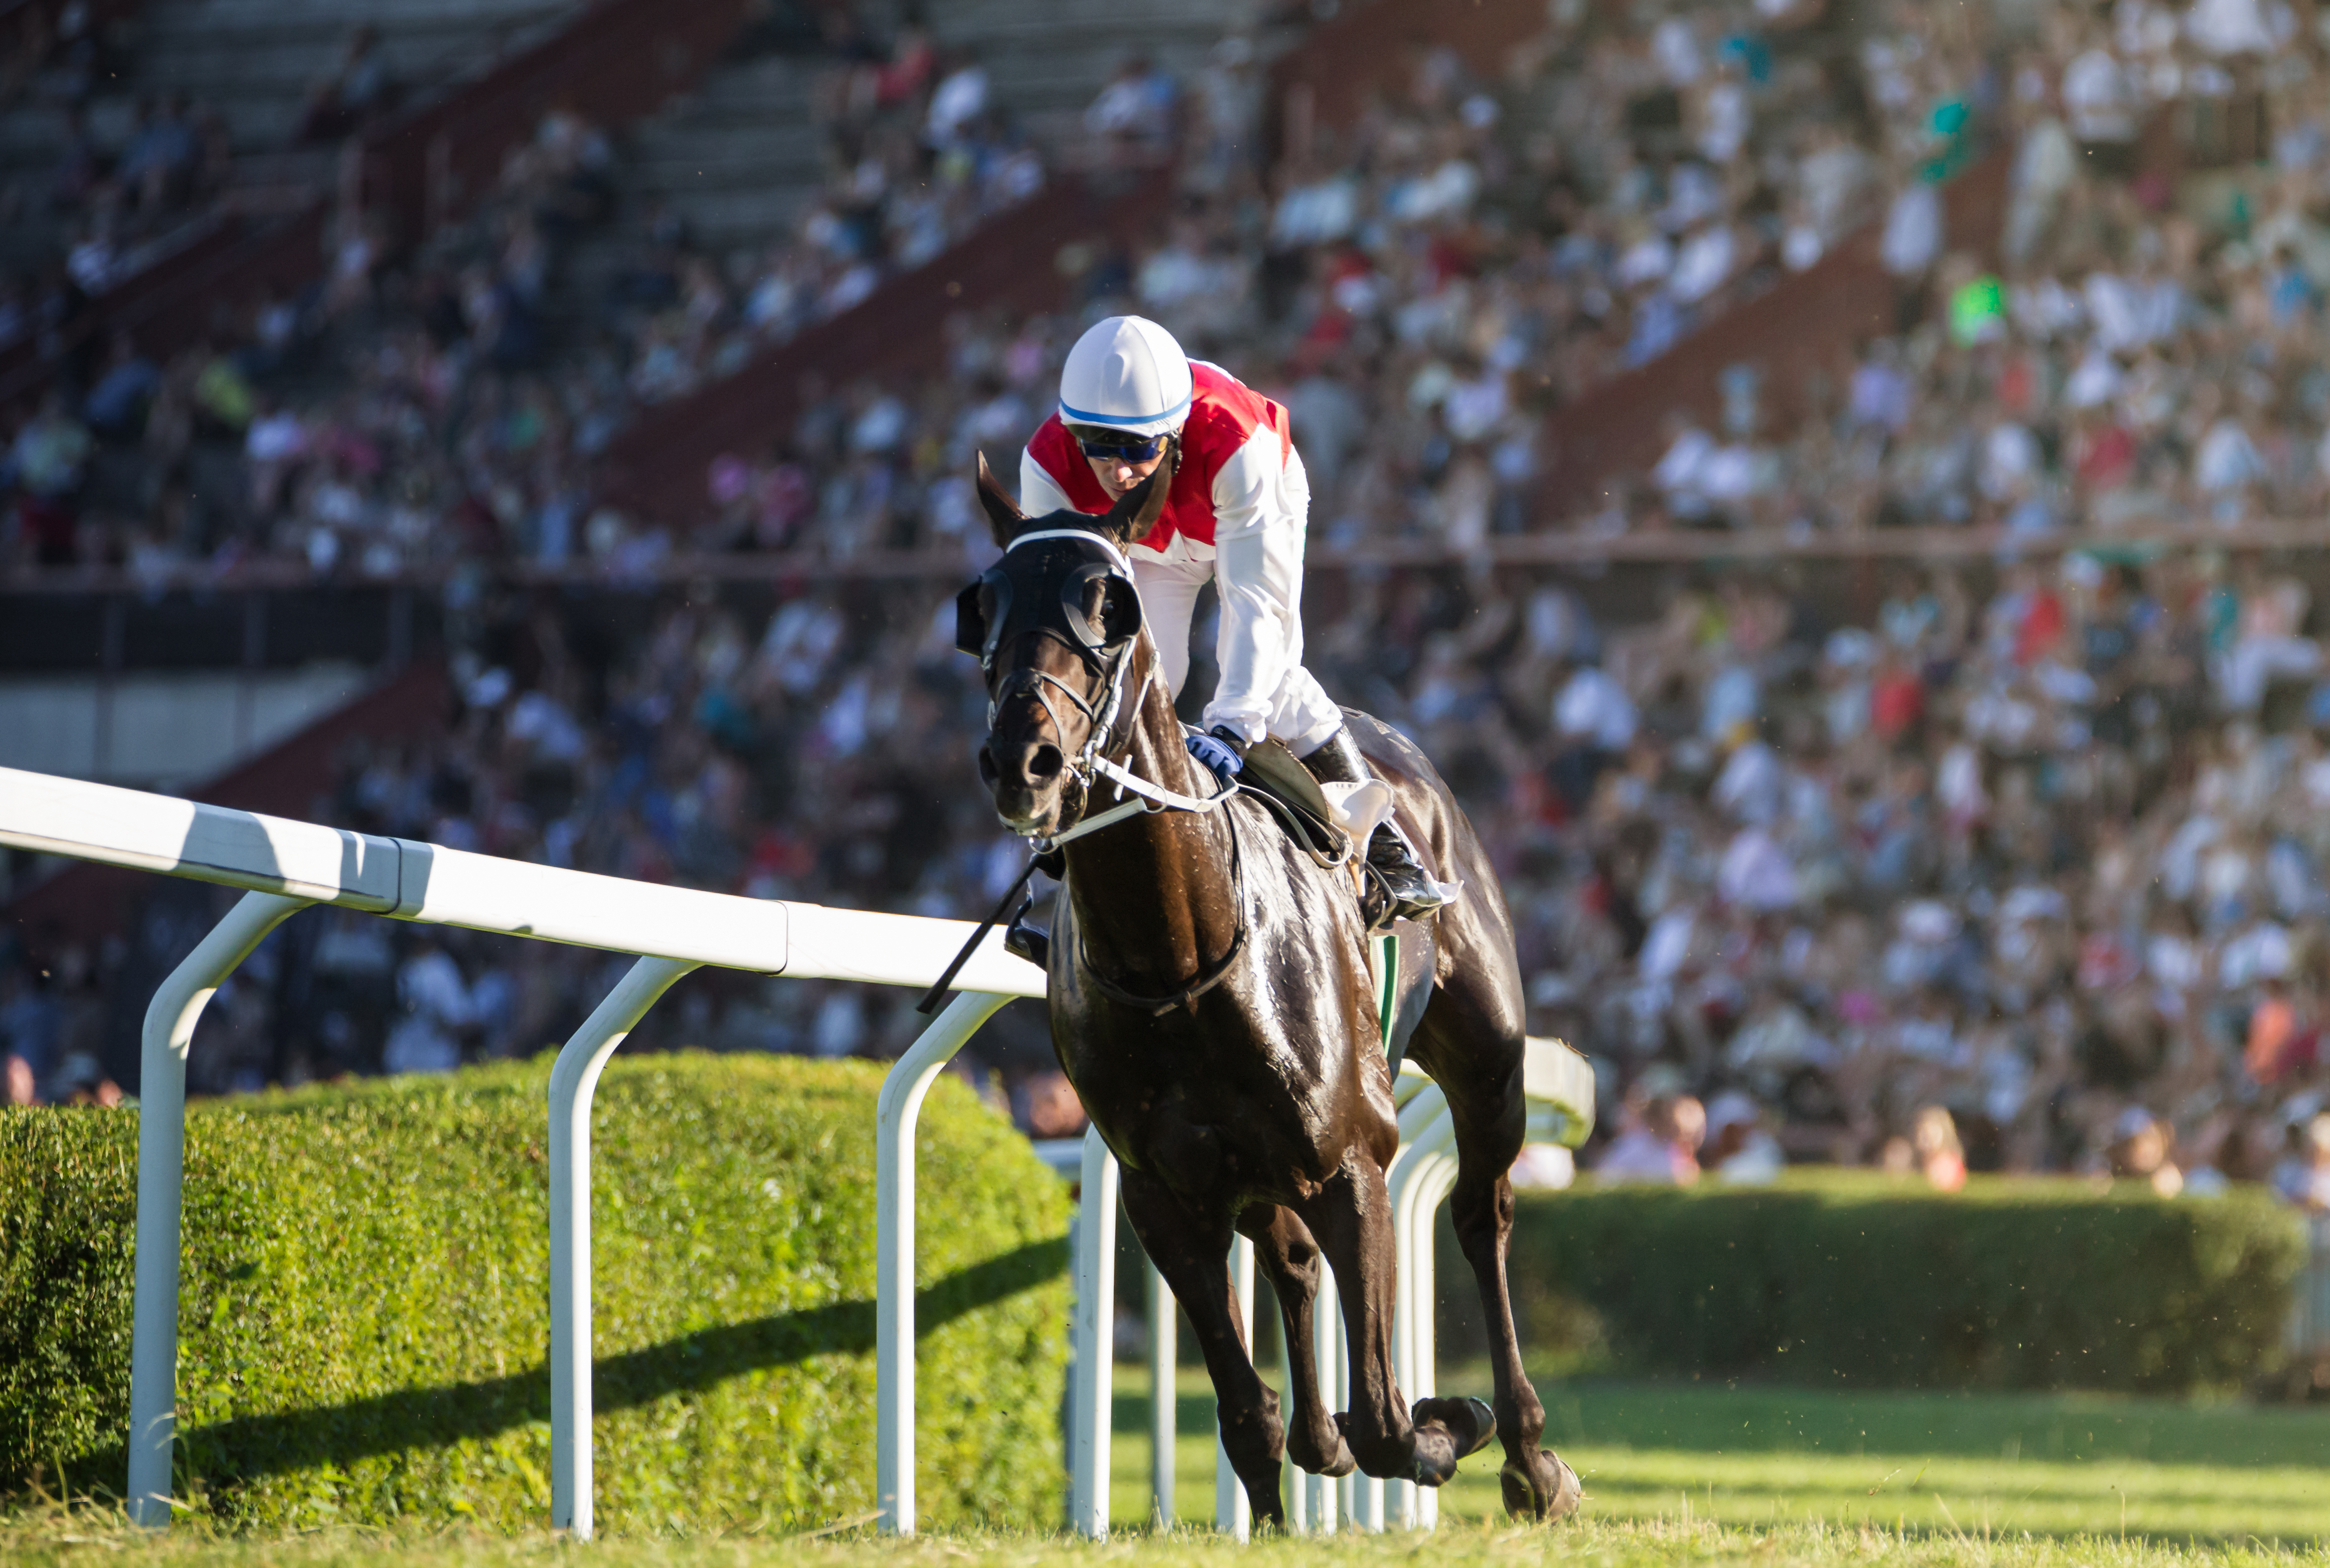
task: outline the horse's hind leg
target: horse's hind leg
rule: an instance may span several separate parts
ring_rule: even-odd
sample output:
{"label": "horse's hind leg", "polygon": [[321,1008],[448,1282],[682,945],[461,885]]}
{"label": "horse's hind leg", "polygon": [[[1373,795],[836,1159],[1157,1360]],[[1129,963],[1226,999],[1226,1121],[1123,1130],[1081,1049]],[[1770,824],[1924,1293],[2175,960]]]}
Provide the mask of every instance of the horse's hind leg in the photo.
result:
{"label": "horse's hind leg", "polygon": [[1271,1281],[1280,1308],[1287,1349],[1288,1390],[1293,1407],[1286,1432],[1286,1452],[1299,1468],[1312,1474],[1337,1477],[1350,1474],[1356,1465],[1325,1400],[1312,1351],[1321,1249],[1303,1221],[1285,1207],[1259,1203],[1248,1207],[1237,1220],[1237,1229],[1255,1242],[1257,1260]]}
{"label": "horse's hind leg", "polygon": [[1205,1357],[1217,1394],[1223,1447],[1247,1493],[1255,1521],[1283,1525],[1280,1480],[1284,1439],[1275,1394],[1260,1380],[1248,1352],[1228,1269],[1229,1224],[1196,1215],[1177,1193],[1154,1178],[1126,1167],[1122,1177],[1122,1199],[1136,1234],[1189,1317]]}
{"label": "horse's hind leg", "polygon": [[1459,1243],[1475,1276],[1490,1340],[1495,1418],[1507,1459],[1501,1476],[1505,1506],[1515,1516],[1550,1521],[1574,1512],[1582,1495],[1571,1467],[1539,1446],[1544,1423],[1543,1408],[1522,1367],[1510,1298],[1506,1266],[1515,1209],[1509,1171],[1522,1145],[1526,1124],[1523,1077],[1524,1050],[1517,982],[1509,999],[1499,993],[1505,988],[1466,983],[1461,967],[1456,977],[1437,991],[1419,1027],[1416,1054],[1444,1089],[1453,1119],[1460,1171],[1451,1199],[1451,1216]]}

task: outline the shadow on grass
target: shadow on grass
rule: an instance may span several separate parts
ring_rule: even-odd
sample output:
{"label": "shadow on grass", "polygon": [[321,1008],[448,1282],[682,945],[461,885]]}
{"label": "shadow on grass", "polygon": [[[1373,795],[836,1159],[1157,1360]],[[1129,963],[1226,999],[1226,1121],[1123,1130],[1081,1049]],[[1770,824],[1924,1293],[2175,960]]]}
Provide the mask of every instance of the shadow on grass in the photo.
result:
{"label": "shadow on grass", "polygon": [[[550,1417],[546,1361],[520,1373],[455,1384],[403,1390],[332,1406],[236,1418],[180,1434],[185,1463],[193,1473],[226,1482],[321,1467],[337,1467],[394,1451],[483,1440]],[[858,1298],[689,1334],[640,1349],[596,1359],[593,1411],[601,1413],[640,1407],[673,1394],[700,1392],[739,1375],[797,1364],[819,1355],[870,1354],[876,1344],[876,1303]],[[917,1338],[963,1316],[1033,1288],[1066,1270],[1067,1242],[1061,1239],[1030,1244],[959,1271],[915,1294]],[[118,1446],[72,1462],[73,1475],[118,1476],[126,1451]]]}

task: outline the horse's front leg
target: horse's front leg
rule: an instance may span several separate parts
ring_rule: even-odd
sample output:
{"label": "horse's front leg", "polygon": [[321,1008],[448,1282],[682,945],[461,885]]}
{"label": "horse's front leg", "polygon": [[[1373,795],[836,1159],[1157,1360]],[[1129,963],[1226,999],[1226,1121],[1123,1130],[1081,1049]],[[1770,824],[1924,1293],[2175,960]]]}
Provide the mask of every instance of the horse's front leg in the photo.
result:
{"label": "horse's front leg", "polygon": [[1228,1268],[1231,1231],[1227,1220],[1199,1216],[1162,1182],[1126,1166],[1122,1171],[1121,1193],[1126,1213],[1149,1258],[1160,1270],[1191,1324],[1216,1389],[1222,1444],[1247,1494],[1255,1521],[1283,1526],[1280,1483],[1284,1439],[1276,1394],[1262,1383],[1250,1356]]}
{"label": "horse's front leg", "polygon": [[1485,1445],[1495,1433],[1495,1419],[1482,1401],[1460,1399],[1424,1401],[1412,1412],[1392,1376],[1391,1339],[1397,1259],[1388,1197],[1382,1172],[1363,1151],[1354,1148],[1342,1168],[1305,1207],[1305,1217],[1335,1273],[1345,1316],[1352,1396],[1344,1421],[1344,1435],[1359,1468],[1372,1477],[1405,1478],[1437,1487],[1452,1477],[1460,1459]]}
{"label": "horse's front leg", "polygon": [[1312,1233],[1292,1209],[1259,1202],[1247,1208],[1237,1221],[1237,1229],[1255,1241],[1257,1259],[1270,1279],[1280,1307],[1287,1347],[1286,1368],[1293,1411],[1285,1446],[1295,1465],[1312,1474],[1340,1478],[1356,1468],[1324,1396],[1312,1348],[1321,1251]]}

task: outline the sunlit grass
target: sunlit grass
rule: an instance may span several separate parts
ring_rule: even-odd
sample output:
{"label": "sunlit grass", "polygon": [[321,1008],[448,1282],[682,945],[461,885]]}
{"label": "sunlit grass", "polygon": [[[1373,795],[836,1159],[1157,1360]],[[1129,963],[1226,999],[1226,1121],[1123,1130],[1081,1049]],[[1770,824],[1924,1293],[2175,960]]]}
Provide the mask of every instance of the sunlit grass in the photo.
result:
{"label": "sunlit grass", "polygon": [[[1861,1394],[1697,1385],[1547,1384],[1548,1441],[1577,1468],[1587,1488],[1586,1516],[1600,1521],[1710,1521],[1755,1527],[1810,1524],[1984,1535],[2107,1534],[2174,1539],[2312,1541],[2330,1535],[2330,1410],[2061,1396]],[[1128,1525],[1151,1516],[1145,1374],[1121,1367],[1111,1513]],[[1214,1478],[1210,1393],[1201,1375],[1183,1375],[1175,1502],[1181,1518],[1211,1519]],[[1471,1460],[1440,1498],[1443,1521],[1479,1525],[1502,1520],[1494,1448]],[[1485,1377],[1443,1377],[1444,1388],[1487,1390]]]}
{"label": "sunlit grass", "polygon": [[[1024,1568],[1137,1560],[1176,1568],[1374,1568],[1416,1563],[1502,1565],[1550,1562],[1606,1568],[2330,1568],[2330,1410],[2077,1397],[1863,1394],[1700,1385],[1548,1383],[1549,1438],[1582,1473],[1589,1498],[1580,1518],[1551,1529],[1514,1526],[1501,1517],[1493,1449],[1476,1458],[1444,1493],[1437,1534],[1265,1539],[1242,1548],[1196,1526],[1151,1527],[1144,1379],[1138,1368],[1120,1367],[1113,1502],[1119,1530],[1103,1544],[1049,1533],[948,1532],[900,1543],[847,1518],[809,1535],[717,1533],[620,1535],[585,1545],[542,1530],[503,1535],[461,1528],[238,1535],[196,1517],[157,1537],[128,1526],[116,1507],[45,1506],[0,1516],[0,1564],[42,1568],[102,1558],[158,1568],[318,1568],[391,1560],[421,1568],[531,1563],[549,1557],[611,1568],[924,1568],[967,1560]],[[1200,1374],[1182,1378],[1176,1491],[1184,1519],[1210,1520],[1214,1475],[1210,1394]],[[1485,1390],[1484,1379],[1458,1368],[1443,1386]]]}
{"label": "sunlit grass", "polygon": [[935,1568],[968,1561],[1010,1568],[1073,1568],[1076,1564],[1136,1562],[1175,1568],[1386,1568],[1421,1563],[1504,1568],[1557,1561],[1586,1568],[2309,1568],[2330,1561],[2320,1546],[2165,1542],[2135,1534],[2068,1536],[1830,1525],[1723,1525],[1700,1519],[1584,1520],[1549,1530],[1447,1521],[1436,1534],[1264,1539],[1243,1547],[1203,1531],[1123,1529],[1101,1544],[1055,1535],[959,1533],[898,1541],[852,1530],[821,1538],[715,1535],[616,1538],[581,1544],[543,1532],[504,1536],[467,1530],[328,1530],[289,1536],[240,1537],[184,1528],[160,1538],[143,1537],[114,1516],[53,1512],[0,1520],[0,1561],[40,1568],[100,1559],[164,1568],[322,1568],[390,1561],[417,1568],[512,1568],[548,1561],[634,1568]]}

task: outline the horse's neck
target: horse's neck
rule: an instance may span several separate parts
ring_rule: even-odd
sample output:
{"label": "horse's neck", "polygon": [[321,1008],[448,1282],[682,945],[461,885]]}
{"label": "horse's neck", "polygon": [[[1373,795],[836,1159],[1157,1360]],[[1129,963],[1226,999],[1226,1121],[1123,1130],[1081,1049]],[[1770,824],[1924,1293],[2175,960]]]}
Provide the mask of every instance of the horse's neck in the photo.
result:
{"label": "horse's neck", "polygon": [[[1113,980],[1129,984],[1151,979],[1169,990],[1201,965],[1219,957],[1234,941],[1238,916],[1232,885],[1226,808],[1207,814],[1168,810],[1141,814],[1066,846],[1069,890],[1078,933],[1096,965]],[[1126,765],[1137,777],[1186,795],[1210,796],[1217,787],[1212,774],[1189,756],[1164,682],[1154,677],[1146,682]],[[1087,812],[1102,811],[1121,795],[1097,785]]]}

